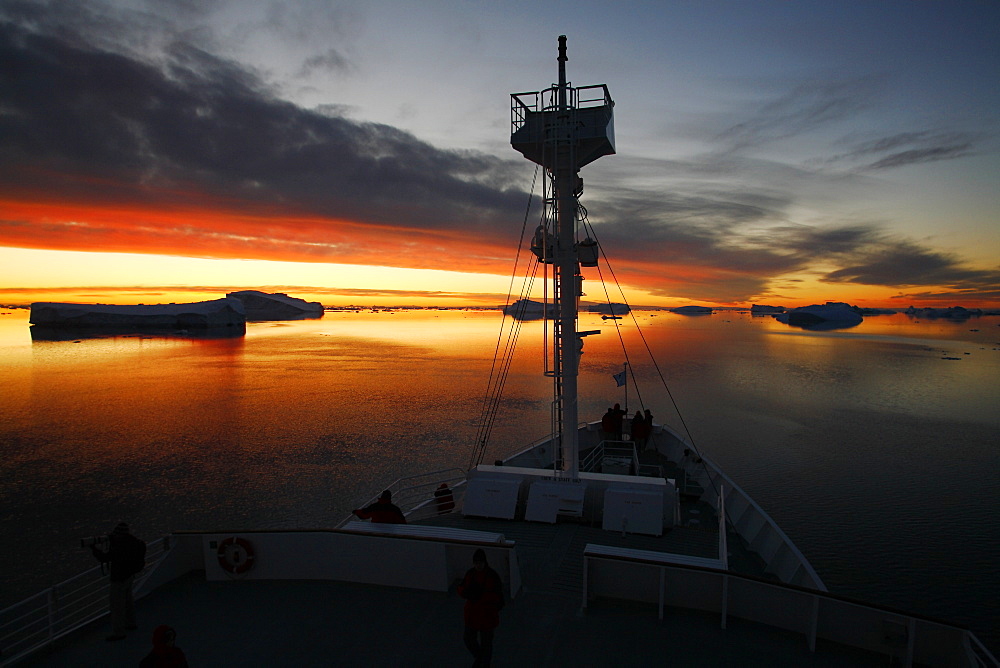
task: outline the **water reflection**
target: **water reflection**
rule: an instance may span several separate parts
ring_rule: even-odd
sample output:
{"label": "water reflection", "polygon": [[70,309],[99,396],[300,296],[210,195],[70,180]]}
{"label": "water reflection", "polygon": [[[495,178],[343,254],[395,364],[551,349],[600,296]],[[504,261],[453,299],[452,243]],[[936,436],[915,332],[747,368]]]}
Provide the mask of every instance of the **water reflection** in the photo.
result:
{"label": "water reflection", "polygon": [[838,321],[823,321],[807,323],[803,322],[796,323],[778,320],[792,327],[797,327],[804,330],[811,331],[833,331],[851,329],[859,326],[862,323]]}
{"label": "water reflection", "polygon": [[189,330],[146,328],[139,329],[129,326],[56,327],[35,324],[28,327],[32,341],[73,341],[85,339],[129,336],[151,338],[178,338],[213,339],[243,337],[247,331],[245,325],[191,329]]}
{"label": "water reflection", "polygon": [[[9,598],[26,595],[92,565],[90,557],[70,551],[77,537],[97,533],[126,517],[146,539],[177,529],[331,527],[359,500],[399,476],[468,464],[503,316],[498,312],[427,311],[330,312],[321,320],[250,323],[243,338],[119,336],[55,341],[31,339],[25,311],[0,317],[0,471],[4,512],[0,540],[19,549],[0,551],[0,590]],[[673,405],[658,384],[665,377],[697,443],[760,503],[805,552],[833,590],[920,610],[924,590],[897,598],[908,584],[891,579],[914,553],[931,564],[963,555],[948,571],[977,584],[960,592],[947,583],[935,583],[936,569],[916,579],[956,604],[923,612],[957,619],[1000,595],[986,585],[1000,539],[992,513],[999,503],[995,443],[1000,424],[1000,337],[995,318],[984,318],[974,327],[944,320],[916,323],[901,315],[870,317],[850,331],[807,331],[745,314],[719,313],[705,319],[640,311],[641,337],[629,317],[603,321],[598,313],[581,315],[581,329],[602,332],[588,337],[581,361],[580,418],[597,419],[613,403],[650,409],[657,417],[677,424]],[[542,321],[522,323],[520,351],[512,366],[487,462],[547,432],[553,380],[543,376]],[[624,339],[638,384],[618,388],[612,378],[625,360],[618,339]],[[934,542],[904,528],[929,521],[938,527]],[[893,509],[858,515],[861,507]],[[888,573],[873,583],[864,573]],[[642,352],[647,345],[655,354],[656,364]]]}

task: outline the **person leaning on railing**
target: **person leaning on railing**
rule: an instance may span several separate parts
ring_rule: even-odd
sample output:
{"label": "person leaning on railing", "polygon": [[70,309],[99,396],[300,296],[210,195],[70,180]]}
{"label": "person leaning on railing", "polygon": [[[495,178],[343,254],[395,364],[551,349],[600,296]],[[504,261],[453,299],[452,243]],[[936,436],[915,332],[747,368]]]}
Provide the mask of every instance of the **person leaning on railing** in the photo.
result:
{"label": "person leaning on railing", "polygon": [[391,492],[388,490],[384,490],[376,502],[362,509],[356,509],[352,511],[354,515],[362,519],[370,519],[374,523],[395,523],[406,524],[406,519],[399,507],[391,503]]}
{"label": "person leaning on railing", "polygon": [[145,566],[145,557],[146,547],[145,543],[130,533],[129,526],[124,522],[120,522],[109,536],[108,550],[104,551],[92,544],[91,549],[94,555],[100,562],[109,564],[110,585],[109,590],[109,606],[112,628],[112,633],[105,640],[112,641],[124,639],[127,631],[136,629],[132,589],[134,578]]}

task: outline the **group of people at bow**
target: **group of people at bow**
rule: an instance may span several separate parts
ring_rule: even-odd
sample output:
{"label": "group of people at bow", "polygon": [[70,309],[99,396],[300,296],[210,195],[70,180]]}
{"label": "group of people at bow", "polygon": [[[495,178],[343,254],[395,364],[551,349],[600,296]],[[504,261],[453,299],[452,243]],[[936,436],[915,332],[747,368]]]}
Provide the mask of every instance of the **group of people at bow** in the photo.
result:
{"label": "group of people at bow", "polygon": [[[637,449],[640,453],[645,449],[653,427],[653,417],[650,409],[644,411],[638,410],[630,421],[628,435],[629,439],[635,443]],[[601,425],[604,440],[625,440],[626,436],[625,429],[625,417],[628,413],[617,404],[609,408],[602,418]]]}

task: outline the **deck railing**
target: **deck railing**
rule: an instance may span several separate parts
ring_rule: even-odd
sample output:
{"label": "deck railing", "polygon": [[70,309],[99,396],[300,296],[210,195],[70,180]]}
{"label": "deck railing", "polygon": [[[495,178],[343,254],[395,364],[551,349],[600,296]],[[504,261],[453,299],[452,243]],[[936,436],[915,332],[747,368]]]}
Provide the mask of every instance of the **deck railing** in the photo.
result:
{"label": "deck railing", "polygon": [[[583,607],[588,608],[596,596],[654,603],[662,616],[664,607],[691,609],[719,615],[720,627],[725,629],[729,619],[736,618],[802,634],[810,650],[815,651],[819,640],[891,656],[900,665],[961,666],[984,668],[998,668],[998,661],[971,631],[940,621],[917,616],[807,588],[736,574],[723,569],[670,562],[667,558],[652,559],[641,550],[613,550],[588,544],[585,551]],[[621,582],[630,582],[631,588],[622,587]]]}
{"label": "deck railing", "polygon": [[[107,615],[109,582],[106,568],[99,565],[0,611],[0,666],[6,666],[64,636]],[[134,578],[133,592],[138,592],[146,577],[170,546],[167,538],[162,538],[147,544],[146,568]]]}
{"label": "deck railing", "polygon": [[[459,468],[450,468],[398,479],[384,488],[392,493],[392,502],[399,507],[409,519],[419,519],[438,514],[438,507],[435,501],[434,493],[442,483],[446,484],[452,492],[455,507],[460,509],[465,490],[466,472]],[[378,501],[378,496],[360,500],[354,507],[362,508]],[[357,518],[350,514],[336,525],[341,526]]]}
{"label": "deck railing", "polygon": [[630,441],[610,441],[604,440],[599,443],[597,447],[591,449],[580,463],[580,470],[587,472],[598,472],[607,464],[616,465],[624,465],[629,470],[629,474],[638,473],[640,467],[634,443]]}

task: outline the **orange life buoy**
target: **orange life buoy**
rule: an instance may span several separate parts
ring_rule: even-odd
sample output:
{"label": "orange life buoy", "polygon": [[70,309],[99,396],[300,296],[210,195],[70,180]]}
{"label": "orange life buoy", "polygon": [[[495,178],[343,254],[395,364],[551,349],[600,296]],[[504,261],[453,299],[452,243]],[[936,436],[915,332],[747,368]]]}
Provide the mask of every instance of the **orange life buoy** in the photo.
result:
{"label": "orange life buoy", "polygon": [[252,544],[243,538],[231,537],[222,541],[219,545],[217,555],[220,567],[230,574],[239,575],[248,572],[254,565],[255,556]]}

